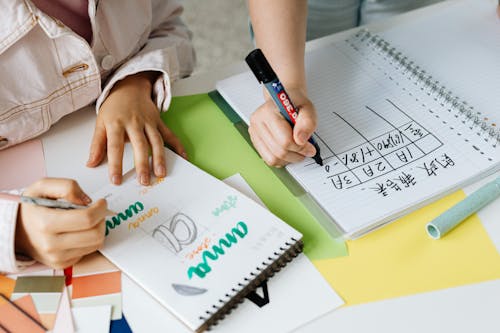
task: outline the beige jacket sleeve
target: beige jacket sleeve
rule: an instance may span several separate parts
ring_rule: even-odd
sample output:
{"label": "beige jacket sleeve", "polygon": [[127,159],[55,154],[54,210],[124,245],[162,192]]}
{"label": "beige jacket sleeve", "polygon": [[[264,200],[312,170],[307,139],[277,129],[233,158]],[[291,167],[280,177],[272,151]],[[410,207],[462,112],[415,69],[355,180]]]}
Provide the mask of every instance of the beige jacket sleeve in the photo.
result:
{"label": "beige jacket sleeve", "polygon": [[130,75],[145,71],[157,71],[161,73],[154,85],[153,97],[159,110],[166,111],[170,105],[171,97],[171,82],[189,75],[193,70],[195,63],[194,49],[191,42],[191,33],[179,17],[183,10],[182,6],[175,1],[154,0],[152,4],[152,13],[151,32],[145,45],[134,55],[114,72],[106,83],[101,94],[96,103],[97,112],[116,82]]}

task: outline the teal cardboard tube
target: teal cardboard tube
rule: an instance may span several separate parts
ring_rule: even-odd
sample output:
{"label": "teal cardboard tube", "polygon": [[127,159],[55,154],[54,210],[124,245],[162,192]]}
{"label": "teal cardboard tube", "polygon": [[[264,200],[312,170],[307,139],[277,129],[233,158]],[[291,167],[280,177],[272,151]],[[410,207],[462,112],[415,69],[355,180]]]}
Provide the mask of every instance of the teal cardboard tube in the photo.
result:
{"label": "teal cardboard tube", "polygon": [[493,181],[486,184],[470,195],[442,214],[426,225],[426,229],[429,236],[435,239],[439,239],[471,215],[479,210],[500,196],[500,176]]}

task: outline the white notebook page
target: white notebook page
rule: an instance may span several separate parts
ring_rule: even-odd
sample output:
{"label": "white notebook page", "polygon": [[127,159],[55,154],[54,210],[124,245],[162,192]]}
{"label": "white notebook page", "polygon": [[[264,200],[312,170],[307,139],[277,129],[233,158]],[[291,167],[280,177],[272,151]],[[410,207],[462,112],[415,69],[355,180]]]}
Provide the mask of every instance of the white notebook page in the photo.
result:
{"label": "white notebook page", "polygon": [[[320,168],[310,159],[286,168],[330,215],[348,235],[355,236],[386,222],[430,200],[498,167],[499,149],[476,134],[475,128],[471,129],[452,113],[398,72],[396,68],[369,47],[358,46],[359,51],[355,51],[346,41],[307,53],[306,60],[309,93],[318,111],[318,125],[316,138],[326,165]],[[245,73],[220,82],[216,88],[235,110],[248,122],[249,115],[263,102],[262,91],[252,73]]]}
{"label": "white notebook page", "polygon": [[496,8],[499,2],[495,0],[463,0],[451,2],[445,11],[435,11],[380,34],[399,50],[408,56],[457,95],[464,99],[478,111],[486,115],[490,123],[495,123],[500,127],[500,63],[499,59],[500,51],[500,19],[497,15]]}
{"label": "white notebook page", "polygon": [[197,168],[169,150],[166,150],[168,176],[163,179],[154,179],[151,186],[140,186],[134,177],[128,177],[121,186],[107,185],[94,194],[94,198],[106,197],[110,209],[122,213],[121,218],[108,217],[106,221],[107,231],[105,246],[100,251],[111,261],[192,330],[197,330],[209,316],[226,303],[240,290],[249,284],[261,270],[268,266],[296,240],[301,239],[301,234],[247,197]]}

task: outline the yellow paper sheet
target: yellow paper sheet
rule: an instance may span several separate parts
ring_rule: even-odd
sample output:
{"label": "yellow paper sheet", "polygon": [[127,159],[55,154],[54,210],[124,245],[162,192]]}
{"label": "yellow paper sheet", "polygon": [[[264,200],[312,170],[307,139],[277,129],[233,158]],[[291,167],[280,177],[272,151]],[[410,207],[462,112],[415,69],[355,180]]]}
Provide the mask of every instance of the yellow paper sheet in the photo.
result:
{"label": "yellow paper sheet", "polygon": [[391,224],[362,238],[348,242],[349,256],[333,259],[317,260],[313,263],[337,292],[341,295],[348,305],[357,304],[446,288],[500,278],[500,256],[475,214],[440,240],[433,240],[426,235],[425,226],[429,221],[466,196],[463,192],[459,191],[406,216]]}

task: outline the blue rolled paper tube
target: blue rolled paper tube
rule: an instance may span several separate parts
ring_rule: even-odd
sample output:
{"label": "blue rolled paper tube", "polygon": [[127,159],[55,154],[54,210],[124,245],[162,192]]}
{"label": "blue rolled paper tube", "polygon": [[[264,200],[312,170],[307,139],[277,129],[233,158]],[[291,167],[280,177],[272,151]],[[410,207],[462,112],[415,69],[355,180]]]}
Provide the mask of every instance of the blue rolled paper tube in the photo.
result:
{"label": "blue rolled paper tube", "polygon": [[468,217],[496,199],[500,194],[500,176],[493,181],[486,184],[448,210],[426,225],[426,229],[429,236],[435,239],[439,239],[452,229],[455,227]]}

